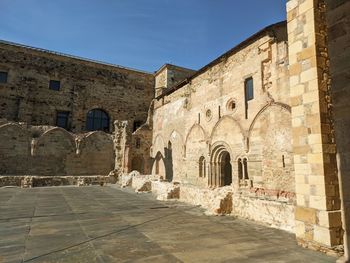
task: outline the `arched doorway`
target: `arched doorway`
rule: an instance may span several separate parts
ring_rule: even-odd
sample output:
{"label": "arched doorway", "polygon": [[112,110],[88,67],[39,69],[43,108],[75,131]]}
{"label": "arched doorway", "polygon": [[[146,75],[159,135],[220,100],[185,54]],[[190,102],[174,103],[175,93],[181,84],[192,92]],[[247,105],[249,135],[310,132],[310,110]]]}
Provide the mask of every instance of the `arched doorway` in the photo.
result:
{"label": "arched doorway", "polygon": [[208,182],[209,186],[218,187],[226,186],[232,184],[232,171],[231,158],[230,153],[227,146],[223,145],[219,145],[215,147],[214,146],[211,154],[210,169],[210,175],[208,179]]}
{"label": "arched doorway", "polygon": [[165,167],[165,162],[164,164],[165,159],[161,153],[162,152],[157,152],[157,153],[154,159],[153,158],[152,173],[154,175],[158,175],[160,179],[165,179],[166,170]]}
{"label": "arched doorway", "polygon": [[165,167],[166,171],[165,172],[165,176],[167,181],[172,182],[173,178],[173,165],[172,148],[172,144],[169,140],[168,145],[168,147],[164,149],[165,151]]}

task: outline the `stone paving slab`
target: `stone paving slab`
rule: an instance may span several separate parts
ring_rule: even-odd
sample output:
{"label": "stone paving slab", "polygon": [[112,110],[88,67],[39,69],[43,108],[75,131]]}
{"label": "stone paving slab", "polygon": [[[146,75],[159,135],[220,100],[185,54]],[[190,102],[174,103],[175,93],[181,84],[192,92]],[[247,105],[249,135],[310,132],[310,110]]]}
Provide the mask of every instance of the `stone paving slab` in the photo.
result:
{"label": "stone paving slab", "polygon": [[111,187],[90,186],[92,187],[48,187],[27,189],[13,188],[0,188],[0,262],[136,262],[269,262],[318,262],[335,262],[336,259],[314,251],[304,249],[296,245],[294,235],[230,216],[206,216],[200,208],[177,202],[164,202],[156,201],[151,194],[135,194],[131,190]]}

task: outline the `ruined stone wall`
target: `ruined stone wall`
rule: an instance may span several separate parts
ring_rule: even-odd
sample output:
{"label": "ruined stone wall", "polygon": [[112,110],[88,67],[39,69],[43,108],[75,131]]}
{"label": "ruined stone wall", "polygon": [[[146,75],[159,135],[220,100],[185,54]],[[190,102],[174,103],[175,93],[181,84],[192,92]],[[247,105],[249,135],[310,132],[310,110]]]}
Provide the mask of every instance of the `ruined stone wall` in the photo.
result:
{"label": "ruined stone wall", "polygon": [[114,167],[114,156],[113,141],[111,135],[100,131],[77,135],[68,132],[62,128],[52,127],[42,127],[21,125],[14,123],[8,123],[0,126],[0,176],[10,175],[57,176],[80,176],[107,175]]}
{"label": "ruined stone wall", "polygon": [[142,126],[136,131],[132,134],[131,141],[129,149],[129,154],[128,159],[129,157],[128,167],[127,171],[129,172],[135,170],[141,173],[146,175],[151,174],[152,167],[153,161],[150,156],[150,152],[152,139],[152,131],[149,125]]}
{"label": "ruined stone wall", "polygon": [[[237,158],[248,158],[248,169],[250,178],[257,186],[294,192],[293,159],[291,149],[291,136],[290,131],[291,123],[289,103],[288,60],[286,27],[283,23],[270,28],[231,52],[221,57],[201,71],[186,84],[169,95],[159,99],[155,104],[154,122],[152,150],[152,157],[156,158],[157,154],[162,156],[162,163],[165,167],[164,173],[170,172],[172,180],[203,186],[208,186],[208,177],[211,173],[210,164],[213,150],[216,146],[223,145],[230,154],[234,181],[238,178]],[[248,119],[245,118],[245,98],[244,91],[245,79],[253,77],[254,89],[254,99],[248,102]],[[202,177],[199,176],[199,160],[202,155],[205,159],[205,171]],[[170,152],[170,162],[168,157]]]}
{"label": "ruined stone wall", "polygon": [[[16,121],[25,122],[31,125],[56,125],[56,111],[69,111],[68,130],[79,132],[86,130],[86,120],[88,111],[96,108],[104,110],[110,116],[110,132],[113,127],[113,121],[117,119],[124,120],[145,122],[149,105],[154,95],[154,79],[153,74],[97,63],[55,54],[45,51],[40,51],[28,48],[7,44],[0,42],[0,71],[8,72],[8,83],[0,83],[0,118],[5,118],[9,121]],[[58,80],[62,84],[59,91],[49,89],[49,80]]]}

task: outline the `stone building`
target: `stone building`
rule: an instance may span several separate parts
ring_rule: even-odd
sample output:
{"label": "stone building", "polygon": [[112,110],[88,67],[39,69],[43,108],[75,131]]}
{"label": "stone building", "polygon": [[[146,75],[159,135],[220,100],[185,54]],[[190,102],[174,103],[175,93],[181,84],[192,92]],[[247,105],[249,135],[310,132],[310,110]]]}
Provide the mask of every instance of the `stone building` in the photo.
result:
{"label": "stone building", "polygon": [[0,117],[9,121],[23,122],[33,125],[44,125],[59,126],[73,132],[79,132],[96,130],[113,131],[113,121],[117,119],[126,119],[132,122],[132,128],[137,129],[146,119],[149,106],[154,94],[154,76],[149,73],[108,64],[93,61],[7,42],[1,40],[0,45]]}
{"label": "stone building", "polygon": [[[0,116],[5,124],[0,127],[0,172],[4,175],[91,175],[96,174],[107,175],[109,170],[128,172],[135,170],[163,181],[152,184],[152,191],[176,186],[176,197],[183,201],[208,207],[218,200],[220,213],[228,213],[268,224],[295,233],[300,245],[324,251],[339,251],[344,244],[344,261],[348,260],[349,212],[349,141],[350,121],[349,116],[350,2],[345,0],[288,0],[287,5],[287,21],[266,27],[197,71],[166,64],[153,74],[123,68],[33,49],[4,42],[0,44],[0,97]],[[114,133],[95,132],[76,135],[59,128],[46,127],[64,123],[67,130],[78,133],[93,130],[101,130]],[[51,158],[49,164],[40,164],[46,155]],[[27,166],[18,165],[18,160],[24,160]],[[141,96],[133,96],[136,92]]]}

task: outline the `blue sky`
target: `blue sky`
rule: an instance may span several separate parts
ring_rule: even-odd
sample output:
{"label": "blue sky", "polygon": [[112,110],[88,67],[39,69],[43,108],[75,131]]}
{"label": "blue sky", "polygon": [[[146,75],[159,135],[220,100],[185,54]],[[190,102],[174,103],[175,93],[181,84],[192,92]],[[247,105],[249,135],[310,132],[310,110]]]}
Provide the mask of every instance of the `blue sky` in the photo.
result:
{"label": "blue sky", "polygon": [[259,30],[273,23],[285,20],[285,0],[125,0],[0,0],[0,39],[107,62],[148,71],[155,71],[165,63],[170,63],[181,66],[198,69]]}

